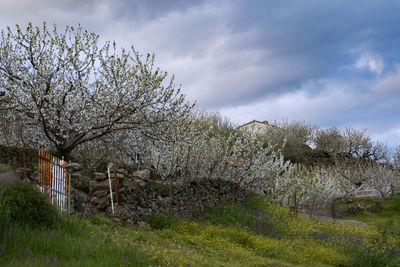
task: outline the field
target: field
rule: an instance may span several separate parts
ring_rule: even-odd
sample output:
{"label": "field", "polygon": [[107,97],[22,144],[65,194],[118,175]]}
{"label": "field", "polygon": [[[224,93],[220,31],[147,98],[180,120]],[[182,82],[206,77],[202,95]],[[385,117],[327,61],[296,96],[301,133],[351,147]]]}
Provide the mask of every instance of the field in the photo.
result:
{"label": "field", "polygon": [[399,266],[399,210],[400,197],[394,197],[373,212],[358,214],[351,218],[367,222],[371,228],[347,225],[340,225],[325,221],[313,220],[304,215],[295,215],[285,207],[269,203],[255,196],[241,204],[229,204],[208,209],[197,218],[191,220],[171,215],[149,217],[147,221],[151,228],[119,224],[99,215],[89,219],[76,216],[62,216],[52,227],[34,226],[24,222],[13,224],[2,234],[0,242],[0,266],[44,266],[48,265],[61,266],[365,266]]}

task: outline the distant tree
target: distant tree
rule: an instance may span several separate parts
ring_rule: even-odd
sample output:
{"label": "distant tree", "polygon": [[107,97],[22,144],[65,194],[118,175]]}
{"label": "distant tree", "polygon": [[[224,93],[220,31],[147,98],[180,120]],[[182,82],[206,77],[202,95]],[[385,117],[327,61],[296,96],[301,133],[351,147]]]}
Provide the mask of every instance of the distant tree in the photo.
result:
{"label": "distant tree", "polygon": [[314,134],[318,127],[312,124],[302,121],[293,121],[284,120],[280,121],[276,121],[269,126],[264,132],[263,137],[265,144],[269,143],[275,145],[275,147],[280,149],[285,159],[295,163],[312,164],[312,157],[314,156],[309,153],[313,151],[310,146],[312,143]]}
{"label": "distant tree", "polygon": [[282,120],[284,121],[277,122],[276,125],[277,126],[285,131],[287,140],[288,139],[293,139],[302,144],[310,145],[312,143],[315,132],[318,128],[317,126],[307,122],[303,121],[299,121],[293,120],[294,121]]}
{"label": "distant tree", "polygon": [[17,25],[15,32],[9,28],[1,31],[0,42],[0,88],[4,89],[8,109],[12,111],[7,114],[8,119],[15,123],[22,118],[24,135],[32,137],[35,142],[53,147],[62,155],[68,158],[71,152],[79,145],[101,138],[109,137],[113,133],[120,131],[138,131],[152,138],[165,131],[175,122],[187,117],[192,107],[174,84],[173,79],[167,81],[167,74],[155,66],[154,55],[141,56],[133,47],[129,49],[118,49],[115,43],[106,42],[101,48],[97,45],[99,36],[77,27],[68,26],[60,33],[54,25],[50,30],[44,22],[42,28],[29,24],[25,31]]}
{"label": "distant tree", "polygon": [[344,139],[341,133],[340,129],[339,129],[335,127],[330,127],[332,128],[325,129],[321,129],[317,131],[314,139],[315,148],[319,150],[325,151],[331,154],[334,154],[342,152],[344,148]]}
{"label": "distant tree", "polygon": [[393,164],[396,169],[400,169],[400,146],[398,146],[395,150],[393,154]]}
{"label": "distant tree", "polygon": [[345,152],[357,158],[363,159],[365,160],[370,159],[378,161],[387,160],[388,154],[388,147],[384,144],[380,142],[373,142],[371,138],[366,135],[366,129],[360,130],[355,129],[348,127],[343,131],[344,145],[344,152]]}
{"label": "distant tree", "polygon": [[366,183],[368,186],[374,189],[379,193],[380,197],[384,198],[392,194],[399,189],[400,183],[400,173],[387,164],[379,164],[375,165],[371,164],[366,167],[363,173],[368,179]]}
{"label": "distant tree", "polygon": [[315,125],[308,123],[304,121],[297,121],[295,120],[291,121],[285,120],[280,121],[276,121],[272,123],[272,127],[269,127],[267,131],[265,131],[265,135],[268,140],[272,143],[280,146],[286,141],[290,140],[296,143],[307,145],[309,145],[312,143],[314,134],[318,127]]}

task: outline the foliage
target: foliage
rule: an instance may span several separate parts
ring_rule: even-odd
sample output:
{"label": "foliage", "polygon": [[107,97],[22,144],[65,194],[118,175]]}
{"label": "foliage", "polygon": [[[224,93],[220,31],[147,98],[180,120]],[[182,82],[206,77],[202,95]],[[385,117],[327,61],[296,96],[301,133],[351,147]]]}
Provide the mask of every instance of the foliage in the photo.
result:
{"label": "foliage", "polygon": [[[357,214],[349,216],[348,218],[353,219],[364,221],[375,228],[379,231],[388,235],[389,238],[394,238],[397,242],[398,248],[400,251],[400,195],[394,195],[383,200],[380,199],[380,203],[373,208],[368,211],[364,211]],[[374,201],[373,199],[369,201]]]}
{"label": "foliage", "polygon": [[172,122],[185,118],[192,106],[185,102],[185,97],[180,92],[180,88],[175,88],[173,78],[167,83],[167,73],[155,67],[154,54],[143,57],[134,49],[117,48],[116,43],[106,42],[101,48],[97,44],[99,36],[77,27],[67,26],[63,32],[58,31],[55,25],[50,30],[44,22],[42,29],[29,24],[25,31],[17,25],[15,32],[9,28],[0,32],[0,87],[4,89],[7,102],[2,114],[12,123],[19,125],[21,139],[28,143],[52,146],[62,155],[68,157],[71,151],[79,145],[96,139],[109,137],[113,132],[135,130],[153,137],[169,128]]}
{"label": "foliage", "polygon": [[400,169],[400,144],[395,150],[394,154],[393,155],[393,164],[396,169]]}
{"label": "foliage", "polygon": [[[23,148],[21,147],[13,146],[9,146],[1,144],[0,145],[0,161],[9,165],[12,166],[22,167],[24,163],[23,162],[24,157],[23,156]],[[29,147],[25,148],[27,152],[26,154],[27,166],[30,167],[36,166],[34,165],[37,164],[37,158],[32,155],[36,153],[37,155],[38,150],[33,148],[27,148]]]}
{"label": "foliage", "polygon": [[6,171],[10,169],[10,166],[8,164],[0,163],[0,172],[2,172]]}
{"label": "foliage", "polygon": [[343,151],[344,145],[344,141],[339,128],[335,127],[329,127],[331,128],[323,129],[319,129],[317,130],[315,135],[314,142],[316,149],[328,152],[329,153],[337,153],[341,151]]}
{"label": "foliage", "polygon": [[40,192],[30,184],[19,181],[4,190],[0,193],[0,216],[3,220],[5,217],[8,223],[3,225],[3,230],[11,224],[17,224],[26,225],[34,227],[40,226],[43,227],[49,227],[55,224],[59,218],[59,213],[55,206],[53,206],[47,202],[45,195]]}
{"label": "foliage", "polygon": [[169,228],[176,224],[180,221],[180,218],[176,215],[170,214],[166,214],[161,216],[152,214],[145,220],[148,222],[152,229],[157,229],[159,230]]}
{"label": "foliage", "polygon": [[187,176],[211,178],[220,178],[237,182],[241,185],[247,188],[261,193],[267,191],[269,186],[273,184],[274,181],[282,176],[289,175],[290,162],[285,162],[279,151],[276,151],[272,145],[266,145],[254,135],[238,132],[231,132],[227,138],[224,132],[216,131],[211,127],[197,134],[190,134],[199,132],[194,124],[192,131],[189,131],[189,136],[182,139],[177,138],[175,143],[165,142],[157,142],[152,146],[150,159],[152,164],[163,178],[181,176]]}
{"label": "foliage", "polygon": [[2,237],[0,241],[0,266],[42,266],[46,265],[67,266],[146,266],[159,264],[160,260],[155,259],[152,255],[142,250],[128,246],[120,246],[114,241],[112,233],[115,228],[105,218],[101,219],[108,224],[100,224],[99,220],[92,222],[87,219],[72,216],[63,218],[56,226],[51,229],[39,228],[32,228],[28,226],[14,225]]}
{"label": "foliage", "polygon": [[104,217],[96,216],[90,220],[73,216],[68,218],[64,217],[52,230],[15,226],[0,240],[0,265],[11,266],[42,266],[47,263],[62,266],[149,266],[251,266],[257,265],[292,266],[361,266],[395,266],[399,263],[396,259],[397,250],[393,246],[393,238],[384,239],[381,233],[374,228],[368,229],[356,226],[334,224],[330,222],[315,220],[303,215],[296,215],[285,207],[267,202],[259,197],[253,197],[241,204],[228,204],[207,209],[196,221],[166,215],[170,219],[152,218],[159,221],[169,221],[161,227],[149,230],[129,225],[119,225]]}
{"label": "foliage", "polygon": [[314,141],[315,147],[328,153],[333,156],[337,156],[344,153],[352,157],[364,160],[384,161],[388,161],[388,147],[384,144],[380,142],[373,142],[371,138],[366,135],[366,129],[360,130],[348,127],[343,130],[336,127],[332,127],[330,128],[316,131]]}

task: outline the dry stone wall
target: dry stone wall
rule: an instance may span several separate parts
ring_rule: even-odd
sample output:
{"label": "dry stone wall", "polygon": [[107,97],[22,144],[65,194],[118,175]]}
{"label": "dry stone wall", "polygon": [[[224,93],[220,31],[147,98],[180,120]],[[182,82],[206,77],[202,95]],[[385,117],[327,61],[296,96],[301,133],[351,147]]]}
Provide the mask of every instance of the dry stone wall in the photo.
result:
{"label": "dry stone wall", "polygon": [[[243,200],[248,196],[250,192],[242,188],[237,184],[229,181],[216,179],[204,179],[188,178],[175,181],[156,180],[150,179],[150,171],[146,169],[139,171],[128,172],[126,169],[116,169],[116,173],[118,184],[116,184],[116,179],[112,179],[112,185],[114,205],[114,213],[112,213],[110,191],[108,177],[107,173],[99,172],[94,173],[91,177],[84,175],[78,164],[72,167],[72,203],[74,212],[80,213],[86,216],[91,216],[92,214],[101,213],[112,216],[117,220],[132,222],[136,222],[151,214],[158,214],[170,212],[182,215],[186,217],[194,217],[206,207],[232,201],[239,202]],[[114,177],[114,170],[111,170],[111,177]]]}

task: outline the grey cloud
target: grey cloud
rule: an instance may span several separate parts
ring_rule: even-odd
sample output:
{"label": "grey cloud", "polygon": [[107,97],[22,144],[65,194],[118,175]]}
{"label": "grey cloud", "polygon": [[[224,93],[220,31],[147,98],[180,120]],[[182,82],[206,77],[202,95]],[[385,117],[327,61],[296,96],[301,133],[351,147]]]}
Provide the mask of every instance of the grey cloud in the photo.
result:
{"label": "grey cloud", "polygon": [[[353,124],[356,120],[360,126],[372,126],[377,137],[387,129],[395,129],[400,123],[399,118],[400,95],[399,91],[400,73],[397,66],[400,61],[400,22],[397,14],[400,9],[400,3],[393,1],[338,1],[324,2],[319,0],[282,2],[266,0],[260,1],[219,1],[215,0],[193,1],[176,0],[172,1],[152,0],[130,1],[92,0],[52,1],[48,0],[11,2],[0,0],[0,27],[16,24],[25,24],[30,21],[39,24],[44,20],[61,25],[81,23],[83,27],[100,34],[102,43],[106,40],[115,40],[124,47],[134,46],[140,53],[155,52],[157,64],[163,69],[176,75],[176,82],[183,84],[184,93],[192,100],[198,100],[200,106],[219,109],[238,123],[253,119],[263,119],[272,120],[282,118],[308,120],[325,126]],[[361,62],[357,69],[357,62],[365,55],[372,55],[377,64],[375,70],[372,61]]]}

